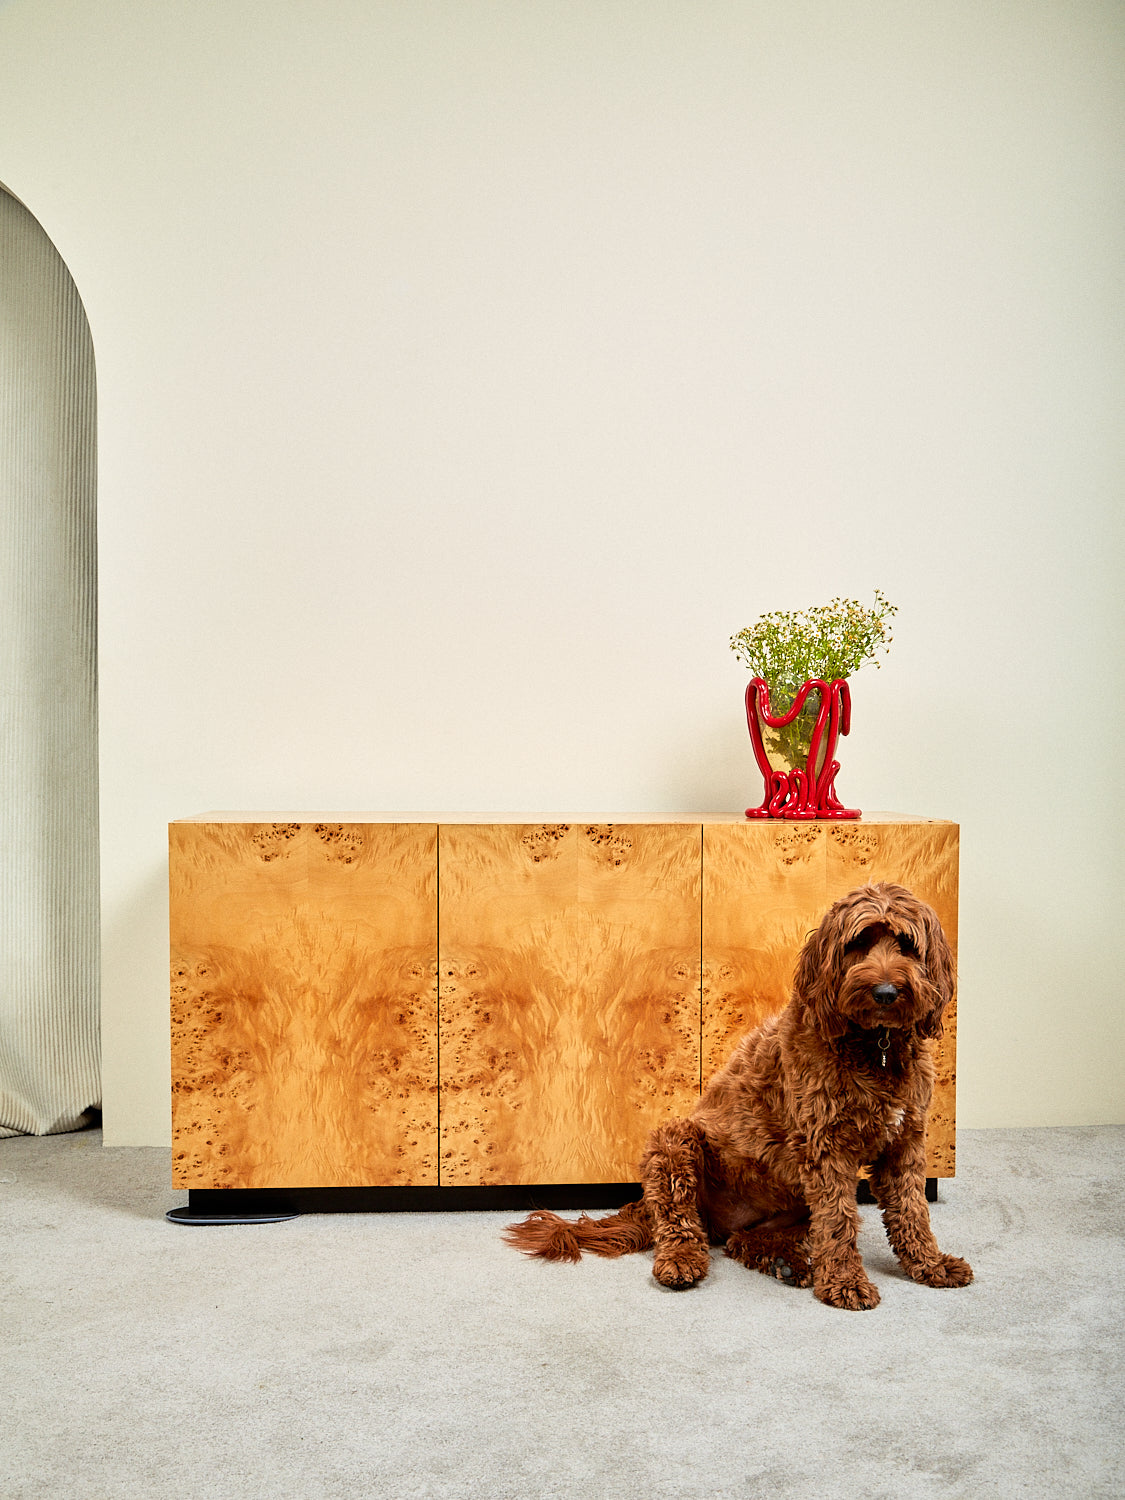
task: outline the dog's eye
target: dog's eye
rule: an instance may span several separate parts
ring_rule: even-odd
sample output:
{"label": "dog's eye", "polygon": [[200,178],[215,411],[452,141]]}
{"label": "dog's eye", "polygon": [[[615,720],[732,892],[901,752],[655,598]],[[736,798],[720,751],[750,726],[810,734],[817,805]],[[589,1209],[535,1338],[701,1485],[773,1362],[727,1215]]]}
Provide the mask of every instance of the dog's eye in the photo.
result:
{"label": "dog's eye", "polygon": [[917,957],[917,950],[910,938],[903,934],[899,934],[896,939],[899,950],[904,956]]}

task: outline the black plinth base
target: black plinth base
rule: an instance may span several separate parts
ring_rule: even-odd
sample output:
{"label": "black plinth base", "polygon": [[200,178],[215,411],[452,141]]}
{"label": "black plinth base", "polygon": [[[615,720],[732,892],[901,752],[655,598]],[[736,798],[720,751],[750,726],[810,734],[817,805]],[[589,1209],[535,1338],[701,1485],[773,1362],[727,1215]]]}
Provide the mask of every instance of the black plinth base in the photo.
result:
{"label": "black plinth base", "polygon": [[[874,1204],[875,1200],[872,1193],[867,1179],[861,1177],[857,1186],[857,1203],[869,1205]],[[938,1201],[938,1178],[927,1178],[925,1184],[925,1195],[928,1202],[933,1203]]]}
{"label": "black plinth base", "polygon": [[[201,1226],[281,1222],[308,1213],[356,1212],[525,1211],[536,1209],[615,1209],[642,1196],[638,1183],[611,1184],[560,1184],[484,1187],[370,1187],[267,1189],[189,1189],[187,1206],[167,1211],[170,1222]],[[863,1205],[875,1203],[866,1179],[859,1179],[856,1200]],[[925,1190],[928,1202],[937,1202],[937,1178],[927,1178]]]}
{"label": "black plinth base", "polygon": [[635,1183],[613,1184],[556,1184],[488,1187],[368,1187],[268,1189],[189,1189],[187,1206],[169,1211],[166,1216],[171,1222],[196,1225],[244,1224],[278,1222],[304,1214],[340,1212],[488,1211],[496,1210],[522,1212],[537,1209],[613,1209],[640,1198],[641,1186]]}

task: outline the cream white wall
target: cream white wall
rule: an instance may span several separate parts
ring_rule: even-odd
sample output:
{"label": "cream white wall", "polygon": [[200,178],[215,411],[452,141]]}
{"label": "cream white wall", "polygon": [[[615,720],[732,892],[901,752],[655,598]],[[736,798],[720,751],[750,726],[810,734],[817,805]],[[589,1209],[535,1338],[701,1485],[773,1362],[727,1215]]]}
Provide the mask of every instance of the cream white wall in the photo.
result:
{"label": "cream white wall", "polygon": [[951,816],[962,824],[960,1119],[967,1126],[1125,1121],[1120,1037],[1121,743],[1122,220],[1120,211],[1125,13],[1118,4],[985,0],[956,3],[523,3],[205,0],[181,7],[130,0],[11,0],[0,8],[0,178],[42,221],[73,273],[90,318],[99,370],[105,1118],[108,1143],[160,1144],[168,1139],[164,855],[167,820],[206,808],[723,809],[745,806],[756,786],[728,635],[761,612],[882,588],[901,606],[894,650],[883,671],[860,673],[839,790],[859,806]]}

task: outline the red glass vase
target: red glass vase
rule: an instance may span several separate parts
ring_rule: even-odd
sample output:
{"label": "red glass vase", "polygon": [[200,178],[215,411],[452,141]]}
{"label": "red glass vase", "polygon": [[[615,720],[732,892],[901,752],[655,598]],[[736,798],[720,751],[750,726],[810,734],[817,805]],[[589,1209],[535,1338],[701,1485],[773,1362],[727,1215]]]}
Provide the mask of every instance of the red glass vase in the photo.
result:
{"label": "red glass vase", "polygon": [[769,688],[764,678],[754,677],[746,689],[747,721],[755,757],[764,781],[764,799],[759,807],[746,809],[747,818],[781,818],[795,820],[859,818],[860,810],[844,808],[836,795],[834,782],[840,766],[835,754],[838,738],[849,733],[851,705],[847,680],[838,678],[829,683],[817,678],[803,682],[787,712],[771,713]]}

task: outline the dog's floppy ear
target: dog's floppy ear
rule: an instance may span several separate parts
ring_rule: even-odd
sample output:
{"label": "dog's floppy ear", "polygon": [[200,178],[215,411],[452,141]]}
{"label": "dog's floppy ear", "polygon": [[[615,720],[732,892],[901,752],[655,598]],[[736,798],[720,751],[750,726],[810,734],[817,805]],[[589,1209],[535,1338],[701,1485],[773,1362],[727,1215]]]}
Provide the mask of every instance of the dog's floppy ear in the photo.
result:
{"label": "dog's floppy ear", "polygon": [[843,949],[840,925],[834,910],[826,915],[815,932],[809,934],[798,957],[793,985],[794,997],[804,1008],[815,1031],[830,1040],[843,1036],[847,1029],[847,1020],[838,1009],[836,999],[842,981],[841,962]]}
{"label": "dog's floppy ear", "polygon": [[944,1010],[953,997],[956,981],[955,967],[951,950],[936,912],[928,905],[922,904],[921,915],[925,938],[924,961],[928,977],[935,991],[934,1004],[930,1011],[919,1023],[917,1029],[921,1036],[936,1039],[942,1035],[942,1018]]}

